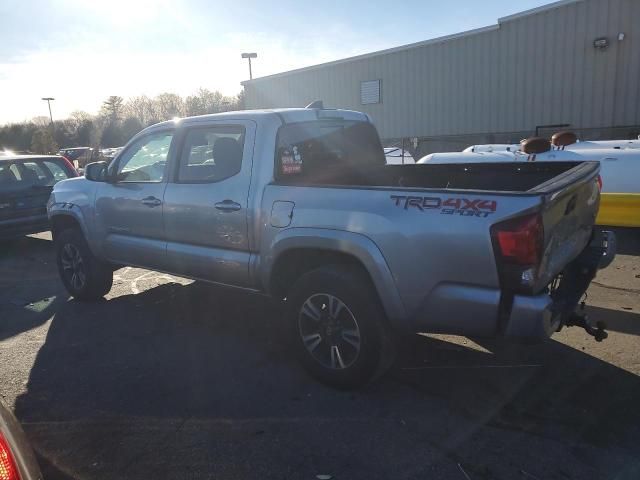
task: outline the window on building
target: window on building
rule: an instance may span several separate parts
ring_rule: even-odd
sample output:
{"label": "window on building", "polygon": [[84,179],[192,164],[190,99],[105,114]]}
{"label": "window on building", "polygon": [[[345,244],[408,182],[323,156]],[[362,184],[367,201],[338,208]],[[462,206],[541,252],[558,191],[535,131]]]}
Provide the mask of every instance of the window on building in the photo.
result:
{"label": "window on building", "polygon": [[381,79],[373,80],[365,81],[361,82],[360,88],[361,102],[362,105],[371,104],[376,104],[381,103]]}

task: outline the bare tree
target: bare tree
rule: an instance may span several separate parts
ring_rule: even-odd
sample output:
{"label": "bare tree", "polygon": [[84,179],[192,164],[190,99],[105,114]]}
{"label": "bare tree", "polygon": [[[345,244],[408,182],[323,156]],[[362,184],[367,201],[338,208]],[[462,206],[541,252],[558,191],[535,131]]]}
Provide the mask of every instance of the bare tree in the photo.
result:
{"label": "bare tree", "polygon": [[176,116],[209,114],[244,108],[243,92],[236,96],[224,96],[220,92],[201,88],[198,91],[184,99],[178,95],[170,93],[164,93],[152,99],[145,95],[129,98],[126,103],[118,96],[110,96],[103,102],[100,114],[95,115],[82,111],[74,111],[66,120],[56,120],[52,125],[48,116],[38,116],[26,122],[4,125],[0,125],[0,148],[8,148],[25,151],[30,149],[42,152],[56,151],[57,145],[66,146],[91,146],[97,149],[106,139],[114,146],[118,146],[141,128]]}
{"label": "bare tree", "polygon": [[147,125],[155,123],[159,120],[159,116],[156,111],[156,106],[153,100],[145,95],[132,97],[126,102],[124,109],[125,116],[137,118],[143,125]]}
{"label": "bare tree", "polygon": [[187,97],[185,101],[185,113],[190,116],[195,115],[199,115],[215,113],[238,109],[240,96],[236,96],[232,97],[224,96],[218,91],[211,91],[207,89],[200,88],[195,94]]}
{"label": "bare tree", "polygon": [[154,101],[160,120],[167,120],[176,117],[184,116],[184,101],[179,95],[171,93],[163,93],[155,97]]}
{"label": "bare tree", "polygon": [[31,119],[31,123],[32,123],[39,127],[45,127],[50,125],[50,118],[46,116],[36,116]]}

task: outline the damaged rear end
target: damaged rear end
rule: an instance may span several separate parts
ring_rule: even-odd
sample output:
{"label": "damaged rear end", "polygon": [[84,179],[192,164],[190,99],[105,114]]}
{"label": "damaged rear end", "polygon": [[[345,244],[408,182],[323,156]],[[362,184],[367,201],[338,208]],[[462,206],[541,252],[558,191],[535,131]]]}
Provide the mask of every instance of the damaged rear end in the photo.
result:
{"label": "damaged rear end", "polygon": [[576,313],[576,309],[598,269],[606,267],[614,259],[616,246],[614,233],[593,229],[600,199],[599,166],[597,162],[586,162],[531,191],[542,195],[542,205],[534,211],[525,212],[495,224],[490,229],[502,294],[500,303],[499,330],[503,336],[528,342],[546,339],[564,326],[579,325],[599,341],[607,337],[602,324],[593,326],[585,315]]}

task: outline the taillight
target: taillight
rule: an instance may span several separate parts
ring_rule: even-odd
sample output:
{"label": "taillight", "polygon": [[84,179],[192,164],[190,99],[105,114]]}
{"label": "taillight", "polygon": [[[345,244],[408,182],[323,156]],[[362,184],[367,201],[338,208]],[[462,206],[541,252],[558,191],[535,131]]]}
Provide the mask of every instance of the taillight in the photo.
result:
{"label": "taillight", "polygon": [[0,480],[20,480],[20,476],[14,459],[8,444],[1,432],[0,435]]}
{"label": "taillight", "polygon": [[603,183],[602,179],[600,175],[597,176],[597,182],[600,193],[602,190]]}
{"label": "taillight", "polygon": [[540,259],[543,235],[543,229],[540,217],[539,215],[533,215],[502,223],[494,226],[498,244],[503,262],[504,261],[521,265],[533,265],[538,263]]}
{"label": "taillight", "polygon": [[502,287],[519,292],[530,293],[535,284],[537,278],[538,268],[542,258],[544,238],[544,230],[541,217],[538,213],[501,222],[492,226],[491,231]]}
{"label": "taillight", "polygon": [[77,177],[78,175],[78,173],[75,167],[71,161],[67,158],[63,156],[61,156],[61,157],[63,161],[71,172],[73,172],[73,175],[71,176]]}

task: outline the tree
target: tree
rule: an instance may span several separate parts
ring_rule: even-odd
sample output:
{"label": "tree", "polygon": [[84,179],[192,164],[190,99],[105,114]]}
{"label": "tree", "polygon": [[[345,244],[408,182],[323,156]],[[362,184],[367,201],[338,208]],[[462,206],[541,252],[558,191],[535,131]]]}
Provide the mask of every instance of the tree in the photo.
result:
{"label": "tree", "polygon": [[75,136],[75,146],[88,146],[92,145],[92,135],[93,131],[96,127],[94,121],[90,119],[87,119],[78,124],[76,129]]}
{"label": "tree", "polygon": [[102,132],[100,143],[101,147],[117,147],[121,146],[124,142],[124,137],[121,122],[117,120],[113,120],[108,122]]}
{"label": "tree", "polygon": [[129,117],[124,120],[122,127],[122,144],[127,142],[136,134],[144,128],[144,126],[138,118],[134,117]]}
{"label": "tree", "polygon": [[175,117],[180,117],[184,115],[184,101],[179,95],[170,93],[163,93],[155,97],[154,101],[158,115],[160,120],[168,120]]}
{"label": "tree", "polygon": [[51,122],[50,117],[44,116],[37,116],[32,118],[31,123],[39,127],[44,127],[48,126]]}
{"label": "tree", "polygon": [[74,110],[71,114],[70,118],[68,119],[72,120],[78,124],[82,124],[80,123],[85,122],[88,120],[92,120],[93,119],[93,115],[84,111],[85,110]]}
{"label": "tree", "polygon": [[207,89],[201,88],[195,93],[197,94],[187,97],[185,102],[186,110],[186,114],[190,116],[201,115],[218,112],[222,97],[222,95],[218,92],[213,92]]}
{"label": "tree", "polygon": [[75,140],[76,130],[75,123],[67,119],[62,121],[57,119],[52,125],[53,131],[53,137],[56,144],[63,147],[67,147],[76,146],[74,140]]}
{"label": "tree", "polygon": [[123,106],[123,98],[119,96],[111,96],[103,102],[102,109],[103,114],[112,120],[117,120],[121,117]]}
{"label": "tree", "polygon": [[235,99],[235,105],[234,110],[244,110],[245,108],[245,92],[243,88],[236,96]]}
{"label": "tree", "polygon": [[120,96],[110,96],[102,104],[100,114],[95,115],[82,111],[73,111],[68,118],[51,123],[48,116],[37,116],[27,122],[0,125],[0,150],[7,149],[25,153],[31,149],[40,152],[56,151],[58,145],[65,147],[86,146],[97,148],[104,146],[121,146],[143,127],[178,116],[189,115],[200,115],[240,109],[244,109],[244,92],[234,96],[224,96],[220,92],[201,88],[193,94],[185,98],[172,93],[163,93],[152,99],[145,95],[129,98],[125,103]]}
{"label": "tree", "polygon": [[126,117],[135,117],[144,125],[148,125],[159,122],[159,118],[154,101],[145,95],[129,98],[124,107],[124,113]]}
{"label": "tree", "polygon": [[38,154],[47,154],[56,153],[58,150],[58,146],[54,140],[51,129],[47,128],[40,128],[33,133],[31,144],[31,151]]}

